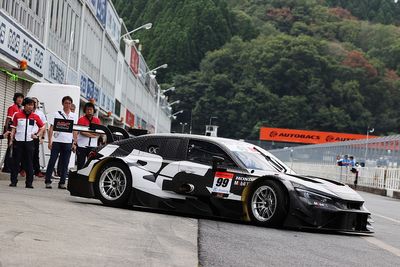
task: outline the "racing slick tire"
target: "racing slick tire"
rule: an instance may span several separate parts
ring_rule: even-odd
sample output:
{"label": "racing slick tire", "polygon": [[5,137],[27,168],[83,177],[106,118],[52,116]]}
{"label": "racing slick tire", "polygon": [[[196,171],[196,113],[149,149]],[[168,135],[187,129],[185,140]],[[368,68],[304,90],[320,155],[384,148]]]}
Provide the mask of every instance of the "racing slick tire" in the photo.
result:
{"label": "racing slick tire", "polygon": [[285,192],[277,182],[269,180],[266,180],[259,183],[252,188],[246,203],[249,216],[252,222],[258,225],[263,226],[274,227],[278,227],[282,226],[283,222],[286,217],[287,213],[287,198]]}
{"label": "racing slick tire", "polygon": [[132,178],[131,173],[128,167],[122,163],[113,161],[105,164],[97,174],[96,181],[94,187],[95,192],[96,196],[100,199],[102,203],[108,206],[119,207],[123,207],[127,204],[132,188]]}

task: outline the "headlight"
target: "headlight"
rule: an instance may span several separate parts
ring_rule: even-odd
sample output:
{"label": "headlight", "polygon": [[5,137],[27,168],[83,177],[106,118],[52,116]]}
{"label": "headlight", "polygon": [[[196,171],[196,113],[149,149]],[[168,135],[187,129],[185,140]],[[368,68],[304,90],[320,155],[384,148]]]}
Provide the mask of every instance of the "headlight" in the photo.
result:
{"label": "headlight", "polygon": [[307,204],[316,206],[323,207],[327,205],[332,202],[332,198],[329,197],[309,190],[309,189],[302,185],[294,182],[292,182],[293,185],[298,196],[304,200]]}
{"label": "headlight", "polygon": [[295,188],[295,189],[297,193],[300,197],[303,197],[307,199],[314,200],[324,203],[326,203],[333,199],[331,199],[331,198],[317,193],[302,189],[298,188]]}

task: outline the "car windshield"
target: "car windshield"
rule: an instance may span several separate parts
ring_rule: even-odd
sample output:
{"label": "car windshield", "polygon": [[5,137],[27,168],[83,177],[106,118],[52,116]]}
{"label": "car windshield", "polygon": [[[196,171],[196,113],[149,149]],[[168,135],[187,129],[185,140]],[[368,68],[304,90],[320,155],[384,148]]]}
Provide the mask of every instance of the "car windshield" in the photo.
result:
{"label": "car windshield", "polygon": [[287,172],[287,167],[282,163],[274,157],[267,152],[261,149],[254,146],[248,146],[244,145],[240,146],[231,147],[231,150],[239,159],[245,166],[248,169],[271,171]]}

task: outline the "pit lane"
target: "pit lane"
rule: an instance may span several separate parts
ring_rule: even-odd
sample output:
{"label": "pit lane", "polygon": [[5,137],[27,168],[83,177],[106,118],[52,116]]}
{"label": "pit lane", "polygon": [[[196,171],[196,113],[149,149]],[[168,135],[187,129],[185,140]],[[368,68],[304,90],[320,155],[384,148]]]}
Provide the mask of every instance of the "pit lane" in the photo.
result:
{"label": "pit lane", "polygon": [[42,180],[34,182],[35,189],[25,189],[23,178],[15,189],[8,187],[8,181],[0,181],[0,266],[156,266],[329,266],[398,266],[400,262],[400,200],[360,192],[366,200],[367,206],[373,214],[375,232],[373,236],[364,236],[266,228],[217,220],[196,219],[139,210],[110,208],[102,205],[96,200],[71,197],[67,191],[58,189],[46,190]]}

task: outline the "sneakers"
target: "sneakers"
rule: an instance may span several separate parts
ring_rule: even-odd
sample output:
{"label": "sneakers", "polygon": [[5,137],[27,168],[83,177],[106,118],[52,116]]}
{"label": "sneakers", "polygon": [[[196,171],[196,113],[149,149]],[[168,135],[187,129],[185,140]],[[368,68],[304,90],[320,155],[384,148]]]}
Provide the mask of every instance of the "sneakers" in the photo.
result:
{"label": "sneakers", "polygon": [[45,185],[45,188],[48,189],[52,189],[52,187],[50,183],[49,183]]}
{"label": "sneakers", "polygon": [[22,170],[19,172],[20,176],[25,177],[26,175],[26,174],[25,170]]}
{"label": "sneakers", "polygon": [[45,177],[45,175],[41,172],[39,172],[35,174],[35,176],[41,178]]}
{"label": "sneakers", "polygon": [[32,189],[34,188],[33,185],[27,185],[24,187]]}
{"label": "sneakers", "polygon": [[66,185],[64,184],[59,184],[58,187],[58,189],[67,189]]}
{"label": "sneakers", "polygon": [[16,187],[18,185],[15,183],[10,183],[9,186],[12,187]]}

